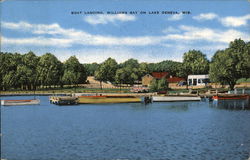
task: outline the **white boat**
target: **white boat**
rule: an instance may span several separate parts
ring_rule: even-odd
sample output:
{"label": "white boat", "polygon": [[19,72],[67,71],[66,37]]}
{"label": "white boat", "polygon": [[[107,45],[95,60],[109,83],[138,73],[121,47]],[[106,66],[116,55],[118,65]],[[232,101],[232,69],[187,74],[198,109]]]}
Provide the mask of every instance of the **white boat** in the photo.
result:
{"label": "white boat", "polygon": [[155,102],[171,102],[186,101],[199,101],[202,99],[198,96],[152,96],[152,101]]}
{"label": "white boat", "polygon": [[40,100],[38,99],[34,99],[30,100],[1,100],[1,105],[5,106],[9,106],[24,105],[33,105],[40,104]]}

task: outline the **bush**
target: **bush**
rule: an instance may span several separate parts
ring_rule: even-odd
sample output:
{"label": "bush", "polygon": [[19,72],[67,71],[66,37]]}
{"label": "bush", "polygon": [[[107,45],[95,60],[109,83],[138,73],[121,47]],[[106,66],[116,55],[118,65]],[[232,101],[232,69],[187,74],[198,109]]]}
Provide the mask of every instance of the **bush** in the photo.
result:
{"label": "bush", "polygon": [[237,84],[246,82],[250,82],[250,78],[241,78],[236,81]]}

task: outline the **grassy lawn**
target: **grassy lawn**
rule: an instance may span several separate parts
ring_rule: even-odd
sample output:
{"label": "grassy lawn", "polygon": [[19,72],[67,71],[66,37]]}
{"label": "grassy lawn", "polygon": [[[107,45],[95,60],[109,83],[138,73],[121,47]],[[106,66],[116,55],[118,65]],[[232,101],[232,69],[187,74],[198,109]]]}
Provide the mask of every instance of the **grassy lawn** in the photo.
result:
{"label": "grassy lawn", "polygon": [[[121,90],[118,88],[102,88],[104,89],[96,88],[92,88],[74,87],[67,87],[63,88],[54,88],[40,89],[36,90],[35,93],[130,93],[130,90],[128,89],[121,89]],[[4,93],[28,93],[32,94],[35,91],[21,90],[11,90],[7,91],[1,91],[2,95]]]}

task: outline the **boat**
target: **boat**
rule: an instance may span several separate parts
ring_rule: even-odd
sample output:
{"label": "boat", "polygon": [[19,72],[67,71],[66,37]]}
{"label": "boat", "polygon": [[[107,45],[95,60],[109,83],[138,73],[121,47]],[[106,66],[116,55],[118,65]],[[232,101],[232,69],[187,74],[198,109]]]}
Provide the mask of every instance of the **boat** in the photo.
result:
{"label": "boat", "polygon": [[223,95],[216,95],[211,98],[214,100],[236,100],[245,99],[249,99],[249,95],[243,94],[244,95],[229,94],[225,94]]}
{"label": "boat", "polygon": [[62,105],[71,105],[78,104],[78,98],[74,96],[53,96],[49,97],[49,99],[51,104]]}
{"label": "boat", "polygon": [[201,99],[201,97],[197,96],[152,96],[152,101],[155,102],[171,102],[186,101],[200,101]]}
{"label": "boat", "polygon": [[33,105],[40,104],[40,100],[38,99],[34,99],[30,100],[1,100],[1,105],[5,106],[9,106],[24,105]]}
{"label": "boat", "polygon": [[92,96],[79,96],[78,99],[78,103],[81,104],[90,104],[107,103],[136,103],[141,102],[141,98],[136,96],[119,95],[96,95]]}

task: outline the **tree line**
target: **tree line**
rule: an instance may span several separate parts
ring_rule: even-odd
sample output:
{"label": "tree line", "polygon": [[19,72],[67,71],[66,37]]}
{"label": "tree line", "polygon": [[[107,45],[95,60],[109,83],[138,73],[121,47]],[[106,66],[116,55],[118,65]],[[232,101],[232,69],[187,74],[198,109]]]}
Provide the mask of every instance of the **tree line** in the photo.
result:
{"label": "tree line", "polygon": [[[128,84],[132,85],[140,80],[145,75],[152,72],[169,72],[170,75],[186,78],[191,74],[210,74],[210,79],[214,82],[219,82],[223,84],[229,84],[231,89],[233,88],[239,78],[250,78],[250,42],[245,42],[239,38],[229,44],[229,47],[224,50],[219,50],[215,53],[210,62],[207,58],[205,54],[198,50],[191,50],[183,54],[183,62],[179,62],[167,60],[157,63],[139,63],[138,60],[132,58],[122,63],[118,64],[115,59],[109,58],[102,63],[81,64],[75,56],[70,57],[64,62],[59,61],[53,54],[47,53],[41,56],[37,56],[31,51],[25,54],[13,53],[0,53],[0,86],[1,90],[17,89],[28,90],[36,89],[37,86],[44,87],[58,86],[62,87],[65,85],[75,85],[86,83],[87,76],[94,76],[100,83],[109,81],[109,82],[117,84]],[[163,85],[164,82],[159,82],[159,85]]]}
{"label": "tree line", "polygon": [[67,60],[63,63],[56,58],[53,54],[47,53],[41,56],[36,56],[31,50],[28,54],[10,53],[6,53],[0,52],[0,86],[1,90],[8,90],[14,88],[14,89],[29,90],[35,90],[39,86],[44,87],[59,86],[63,87],[63,85],[67,84],[72,85],[76,85],[85,82],[87,77],[85,68],[83,64],[81,64],[75,56],[72,56]]}

